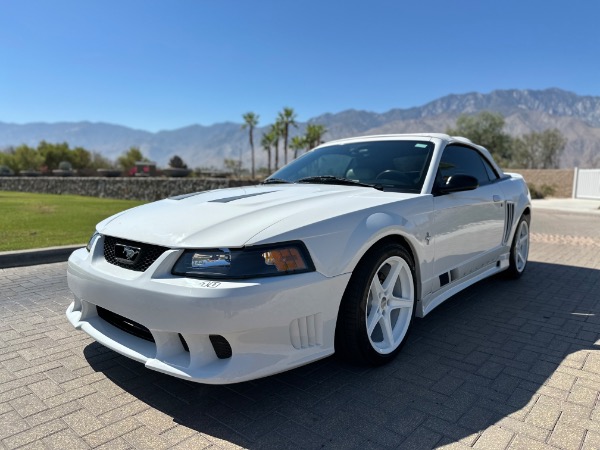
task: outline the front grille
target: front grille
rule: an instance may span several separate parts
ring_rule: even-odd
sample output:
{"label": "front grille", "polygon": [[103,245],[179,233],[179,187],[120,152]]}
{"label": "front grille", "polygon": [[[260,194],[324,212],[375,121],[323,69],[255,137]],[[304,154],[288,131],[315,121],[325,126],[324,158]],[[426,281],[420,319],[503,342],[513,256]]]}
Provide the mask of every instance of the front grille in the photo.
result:
{"label": "front grille", "polygon": [[155,342],[155,341],[149,329],[142,325],[132,320],[126,318],[96,305],[98,316],[110,324],[130,334],[151,342]]}
{"label": "front grille", "polygon": [[[104,256],[107,262],[114,265],[131,270],[142,272],[148,269],[148,267],[154,263],[158,257],[164,253],[168,248],[155,245],[146,244],[108,236],[104,236]],[[116,244],[128,246],[141,249],[133,262],[123,262],[118,259],[116,255]]]}

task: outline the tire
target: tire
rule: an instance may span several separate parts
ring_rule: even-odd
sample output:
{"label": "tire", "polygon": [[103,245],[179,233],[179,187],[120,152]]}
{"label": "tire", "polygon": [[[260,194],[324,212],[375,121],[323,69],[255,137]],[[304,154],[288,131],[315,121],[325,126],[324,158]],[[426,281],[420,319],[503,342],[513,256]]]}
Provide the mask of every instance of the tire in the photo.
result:
{"label": "tire", "polygon": [[398,244],[385,244],[368,252],[358,265],[351,278],[342,299],[336,327],[335,346],[337,355],[348,362],[371,365],[382,365],[392,360],[401,349],[405,342],[415,313],[416,286],[414,264],[411,256],[404,247]]}
{"label": "tire", "polygon": [[516,279],[521,277],[526,268],[528,258],[530,239],[529,230],[530,220],[530,216],[526,215],[522,215],[518,223],[510,250],[510,263],[506,274],[511,278]]}

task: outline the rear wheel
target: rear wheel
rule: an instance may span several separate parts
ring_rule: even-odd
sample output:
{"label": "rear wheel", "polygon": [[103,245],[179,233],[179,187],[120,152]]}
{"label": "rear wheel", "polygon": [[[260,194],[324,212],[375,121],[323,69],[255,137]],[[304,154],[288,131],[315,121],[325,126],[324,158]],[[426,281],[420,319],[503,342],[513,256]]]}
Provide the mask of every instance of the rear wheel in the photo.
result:
{"label": "rear wheel", "polygon": [[368,253],[354,271],[341,303],[336,330],[336,352],[345,359],[355,362],[376,365],[384,364],[394,358],[405,342],[414,316],[416,292],[415,287],[414,264],[410,255],[405,248],[397,244],[387,244]]}
{"label": "rear wheel", "polygon": [[510,263],[508,271],[508,275],[513,278],[519,278],[525,270],[528,259],[530,237],[529,232],[530,217],[527,215],[522,215],[518,223],[511,247],[510,258]]}

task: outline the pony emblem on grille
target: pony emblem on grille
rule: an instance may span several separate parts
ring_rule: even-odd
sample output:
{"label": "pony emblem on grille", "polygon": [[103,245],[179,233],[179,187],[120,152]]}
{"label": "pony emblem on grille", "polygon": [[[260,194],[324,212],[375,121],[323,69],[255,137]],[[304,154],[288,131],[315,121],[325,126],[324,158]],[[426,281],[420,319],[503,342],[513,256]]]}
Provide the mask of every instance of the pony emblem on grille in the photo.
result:
{"label": "pony emblem on grille", "polygon": [[120,262],[126,264],[133,264],[136,260],[140,253],[141,248],[128,245],[116,243],[115,246],[115,258]]}
{"label": "pony emblem on grille", "polygon": [[137,250],[131,247],[127,246],[124,248],[124,252],[128,260],[133,260],[135,256],[139,253],[139,250]]}

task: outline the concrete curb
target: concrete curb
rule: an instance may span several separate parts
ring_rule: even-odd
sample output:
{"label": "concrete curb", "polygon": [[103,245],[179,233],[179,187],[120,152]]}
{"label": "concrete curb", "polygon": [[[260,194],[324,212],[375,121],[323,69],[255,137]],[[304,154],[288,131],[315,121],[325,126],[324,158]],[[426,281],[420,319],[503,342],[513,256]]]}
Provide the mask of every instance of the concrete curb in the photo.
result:
{"label": "concrete curb", "polygon": [[75,245],[52,247],[40,249],[0,252],[0,269],[54,263],[67,261],[70,254],[74,251],[85,246],[84,244]]}

